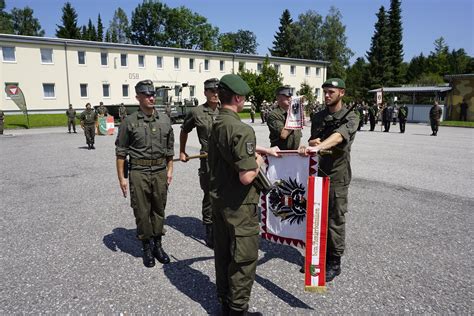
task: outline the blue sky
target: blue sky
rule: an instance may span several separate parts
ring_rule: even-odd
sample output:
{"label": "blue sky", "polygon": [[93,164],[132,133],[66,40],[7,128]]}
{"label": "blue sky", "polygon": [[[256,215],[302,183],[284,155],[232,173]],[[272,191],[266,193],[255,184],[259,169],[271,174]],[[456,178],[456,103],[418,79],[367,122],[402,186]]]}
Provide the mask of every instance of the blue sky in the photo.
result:
{"label": "blue sky", "polygon": [[[348,39],[348,46],[356,53],[351,60],[352,63],[357,57],[364,57],[369,48],[376,20],[376,14],[382,4],[388,11],[391,0],[293,0],[165,0],[161,1],[171,7],[184,6],[206,17],[213,26],[219,27],[220,32],[235,32],[239,29],[250,30],[256,34],[258,45],[257,52],[261,55],[267,54],[279,26],[279,20],[283,11],[288,8],[294,21],[299,14],[313,9],[324,17],[328,12],[331,5],[339,9],[343,16],[342,21],[345,26]],[[403,40],[405,62],[422,52],[426,56],[434,48],[433,41],[443,35],[450,49],[464,48],[469,55],[474,56],[473,46],[473,26],[474,6],[472,0],[402,0]],[[89,17],[96,23],[99,12],[105,26],[107,27],[116,8],[121,7],[131,18],[131,13],[142,0],[69,0],[77,11],[79,25],[87,24]],[[34,14],[39,20],[48,37],[55,37],[56,24],[60,24],[61,9],[64,5],[65,0],[6,0],[6,10],[9,11],[14,7],[22,8],[28,6],[34,10]]]}

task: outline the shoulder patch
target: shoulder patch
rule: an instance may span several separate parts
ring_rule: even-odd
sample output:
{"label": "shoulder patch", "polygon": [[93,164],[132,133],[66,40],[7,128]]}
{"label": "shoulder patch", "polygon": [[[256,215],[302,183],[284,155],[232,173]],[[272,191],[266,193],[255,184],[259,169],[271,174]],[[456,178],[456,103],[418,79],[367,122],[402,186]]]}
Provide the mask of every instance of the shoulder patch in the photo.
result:
{"label": "shoulder patch", "polygon": [[251,155],[255,153],[255,144],[252,142],[247,142],[246,144],[246,148],[247,154]]}

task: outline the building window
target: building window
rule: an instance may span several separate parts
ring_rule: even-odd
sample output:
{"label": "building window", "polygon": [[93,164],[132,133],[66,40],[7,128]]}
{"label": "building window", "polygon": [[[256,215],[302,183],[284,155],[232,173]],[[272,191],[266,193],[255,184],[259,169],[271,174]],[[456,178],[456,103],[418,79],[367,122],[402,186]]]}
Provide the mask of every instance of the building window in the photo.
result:
{"label": "building window", "polygon": [[291,75],[295,75],[296,69],[297,68],[293,65],[291,65],[290,68],[290,73]]}
{"label": "building window", "polygon": [[120,57],[121,55],[120,59],[121,57],[121,66],[123,67],[127,67],[128,63],[127,56],[127,54],[121,54]]}
{"label": "building window", "polygon": [[175,85],[174,89],[175,91],[175,96],[178,97],[179,97],[180,91],[181,91],[181,87],[179,85]]}
{"label": "building window", "polygon": [[194,58],[190,58],[189,61],[189,68],[190,70],[194,70],[194,62],[195,62]]}
{"label": "building window", "polygon": [[110,84],[104,84],[102,85],[103,87],[102,86],[103,92],[103,97],[107,97],[106,98],[110,97]]}
{"label": "building window", "polygon": [[262,71],[262,67],[263,67],[262,63],[257,63],[257,71],[260,72]]}
{"label": "building window", "polygon": [[274,64],[274,67],[277,73],[281,72],[280,71],[280,64]]}
{"label": "building window", "polygon": [[6,46],[2,47],[2,51],[3,61],[6,62],[16,62],[15,49],[15,47],[4,47]]}
{"label": "building window", "polygon": [[189,88],[190,93],[190,97],[195,97],[195,87],[194,85],[190,85]]}
{"label": "building window", "polygon": [[240,71],[244,71],[245,69],[245,62],[241,61],[240,60],[238,68],[239,70]]}
{"label": "building window", "polygon": [[223,60],[220,60],[220,70],[222,73],[225,69],[224,66],[225,64]]}
{"label": "building window", "polygon": [[108,64],[108,53],[106,52],[101,52],[101,65],[103,66],[107,66]]}
{"label": "building window", "polygon": [[81,65],[85,65],[86,63],[86,52],[84,51],[78,51],[78,63]]}
{"label": "building window", "polygon": [[204,62],[204,69],[205,71],[209,71],[209,68],[210,64],[209,59],[205,59]]}
{"label": "building window", "polygon": [[43,86],[43,92],[44,98],[55,98],[55,85],[50,83],[44,83]]}
{"label": "building window", "polygon": [[80,84],[80,94],[81,98],[87,98],[88,96],[88,85],[86,84]]}
{"label": "building window", "polygon": [[320,76],[320,67],[316,67],[316,76]]}
{"label": "building window", "polygon": [[40,50],[41,58],[41,62],[44,64],[52,64],[53,62],[53,50],[48,48],[41,48]]}
{"label": "building window", "polygon": [[143,55],[138,55],[138,67],[143,68],[145,67],[145,56]]}
{"label": "building window", "polygon": [[122,96],[126,98],[129,97],[129,85],[127,84],[123,84],[122,87]]}
{"label": "building window", "polygon": [[310,75],[310,67],[306,66],[305,69],[305,75],[308,76]]}
{"label": "building window", "polygon": [[157,67],[158,69],[162,69],[163,67],[163,57],[161,56],[157,56],[156,60],[157,62]]}
{"label": "building window", "polygon": [[179,57],[175,57],[174,60],[174,69],[180,69],[180,59]]}
{"label": "building window", "polygon": [[315,97],[318,98],[319,98],[320,94],[320,88],[315,88]]}

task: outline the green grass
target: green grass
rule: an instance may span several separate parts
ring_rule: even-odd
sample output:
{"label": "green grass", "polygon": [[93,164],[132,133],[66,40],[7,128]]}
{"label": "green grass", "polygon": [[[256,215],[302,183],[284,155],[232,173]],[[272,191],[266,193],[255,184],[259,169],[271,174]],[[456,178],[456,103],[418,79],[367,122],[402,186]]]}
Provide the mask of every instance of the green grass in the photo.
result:
{"label": "green grass", "polygon": [[441,126],[445,126],[462,127],[467,127],[474,128],[474,122],[466,121],[444,121],[440,123]]}
{"label": "green grass", "polygon": [[[30,128],[46,127],[63,126],[67,126],[67,118],[65,114],[28,114]],[[5,115],[4,118],[4,128],[9,129],[24,128],[28,127],[27,123],[27,119],[26,115]],[[76,120],[76,123],[79,124],[79,120]]]}

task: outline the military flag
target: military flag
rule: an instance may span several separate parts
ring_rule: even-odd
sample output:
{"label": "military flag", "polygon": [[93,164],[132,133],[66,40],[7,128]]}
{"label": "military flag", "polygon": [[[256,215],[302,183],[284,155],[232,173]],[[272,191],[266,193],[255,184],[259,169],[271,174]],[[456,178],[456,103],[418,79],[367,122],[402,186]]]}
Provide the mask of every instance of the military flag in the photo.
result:
{"label": "military flag", "polygon": [[22,91],[18,85],[14,84],[8,84],[10,85],[6,85],[5,90],[6,94],[27,117],[27,125],[29,128],[29,121],[26,102],[23,91]]}
{"label": "military flag", "polygon": [[296,98],[292,98],[292,101],[290,107],[288,108],[287,117],[285,124],[285,128],[288,129],[302,129],[304,125],[304,110],[302,100],[300,97],[294,97]]}

